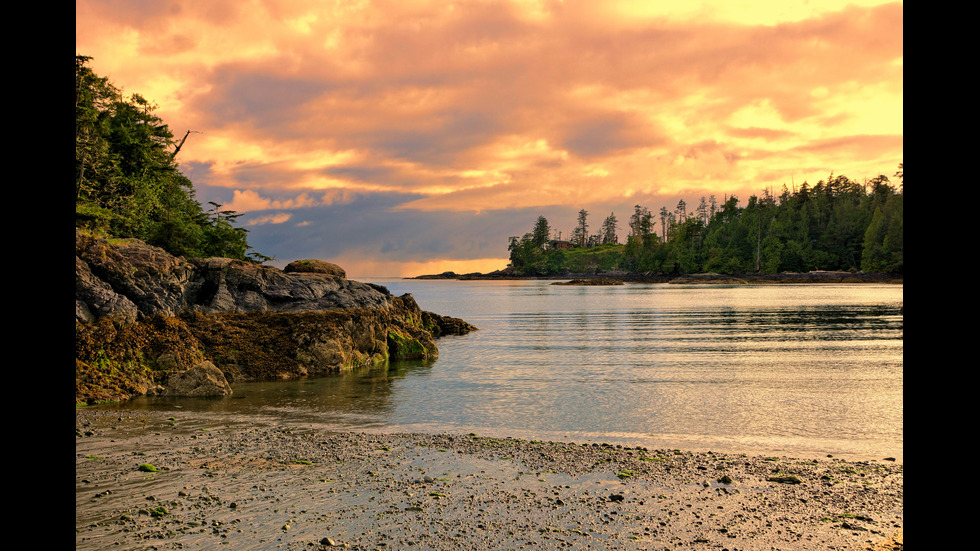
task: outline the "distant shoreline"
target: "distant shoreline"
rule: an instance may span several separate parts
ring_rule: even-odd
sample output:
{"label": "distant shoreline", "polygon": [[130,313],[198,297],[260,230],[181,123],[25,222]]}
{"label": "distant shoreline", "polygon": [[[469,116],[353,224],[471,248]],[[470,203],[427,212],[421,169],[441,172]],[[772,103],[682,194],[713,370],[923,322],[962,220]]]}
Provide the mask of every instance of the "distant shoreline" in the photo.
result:
{"label": "distant shoreline", "polygon": [[636,274],[617,272],[578,274],[572,273],[543,276],[523,275],[515,274],[510,268],[487,273],[475,273],[458,274],[452,271],[404,278],[421,280],[434,279],[461,280],[555,280],[610,279],[630,283],[714,284],[763,284],[838,283],[858,283],[903,284],[903,274],[832,271],[812,271],[804,273],[758,274],[719,274],[715,273],[695,274]]}

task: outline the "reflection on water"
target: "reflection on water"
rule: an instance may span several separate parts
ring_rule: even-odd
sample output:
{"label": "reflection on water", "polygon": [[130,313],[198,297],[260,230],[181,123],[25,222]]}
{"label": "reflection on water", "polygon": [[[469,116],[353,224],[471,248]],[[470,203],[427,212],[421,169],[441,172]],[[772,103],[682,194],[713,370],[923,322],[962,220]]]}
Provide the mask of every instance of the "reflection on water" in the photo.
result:
{"label": "reflection on water", "polygon": [[295,421],[361,428],[365,426],[383,426],[385,418],[392,413],[391,397],[397,380],[415,371],[425,374],[430,368],[432,362],[410,361],[393,361],[386,365],[362,367],[351,371],[295,381],[255,382],[241,382],[233,384],[233,395],[226,397],[141,397],[117,406],[129,409],[168,410],[174,408],[202,413],[225,414],[238,418],[249,417],[286,417]]}
{"label": "reflection on water", "polygon": [[481,329],[466,336],[439,339],[440,358],[429,364],[406,362],[303,381],[235,384],[232,397],[207,400],[145,398],[119,407],[182,408],[221,414],[258,416],[351,429],[474,432],[486,435],[582,441],[620,441],[659,447],[880,457],[903,455],[903,293],[901,285],[685,286],[643,283],[611,287],[563,287],[538,281],[486,282],[371,280],[389,287],[395,295],[410,291],[424,309],[469,320]]}

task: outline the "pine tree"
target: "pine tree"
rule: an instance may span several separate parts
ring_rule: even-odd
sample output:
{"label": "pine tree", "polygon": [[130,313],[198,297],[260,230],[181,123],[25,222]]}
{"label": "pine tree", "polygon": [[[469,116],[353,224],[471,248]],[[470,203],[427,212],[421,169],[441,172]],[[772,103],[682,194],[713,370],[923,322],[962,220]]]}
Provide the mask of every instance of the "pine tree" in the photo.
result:
{"label": "pine tree", "polygon": [[538,216],[531,234],[531,240],[536,247],[543,247],[549,242],[551,230],[548,220],[543,216]]}
{"label": "pine tree", "polygon": [[577,225],[573,233],[572,241],[581,247],[585,247],[587,245],[588,237],[588,227],[587,220],[588,212],[583,209],[579,211]]}

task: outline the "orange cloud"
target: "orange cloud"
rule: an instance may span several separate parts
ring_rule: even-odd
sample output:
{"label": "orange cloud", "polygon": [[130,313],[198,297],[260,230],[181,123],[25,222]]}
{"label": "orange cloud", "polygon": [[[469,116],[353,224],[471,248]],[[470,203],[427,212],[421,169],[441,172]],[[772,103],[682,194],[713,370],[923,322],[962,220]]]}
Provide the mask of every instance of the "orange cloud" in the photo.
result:
{"label": "orange cloud", "polygon": [[820,179],[833,172],[857,179],[893,171],[903,157],[903,3],[843,0],[763,2],[736,1],[678,2],[539,0],[437,2],[289,0],[243,3],[230,0],[130,3],[105,0],[76,1],[76,53],[93,56],[92,68],[126,90],[152,99],[175,133],[197,130],[180,154],[182,164],[209,167],[198,182],[243,212],[312,208],[371,194],[402,195],[397,211],[474,211],[559,205],[585,209],[652,196],[756,194],[763,186]]}

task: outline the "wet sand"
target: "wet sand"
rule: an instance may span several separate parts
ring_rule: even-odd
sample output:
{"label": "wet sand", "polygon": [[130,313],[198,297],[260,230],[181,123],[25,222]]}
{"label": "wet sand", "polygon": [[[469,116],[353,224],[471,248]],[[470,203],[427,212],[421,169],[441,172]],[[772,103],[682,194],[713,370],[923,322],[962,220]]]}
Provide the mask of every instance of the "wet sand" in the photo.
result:
{"label": "wet sand", "polygon": [[[276,426],[272,420],[243,420],[179,411],[169,412],[76,408],[76,551],[111,549],[269,549],[314,550],[337,547],[360,550],[425,549],[548,549],[725,550],[732,551],[901,549],[903,522],[903,464],[885,459],[855,462],[832,458],[753,457],[736,454],[631,448],[612,445],[488,438],[477,435],[339,433],[317,428]],[[140,465],[152,465],[157,471],[140,470]]]}

